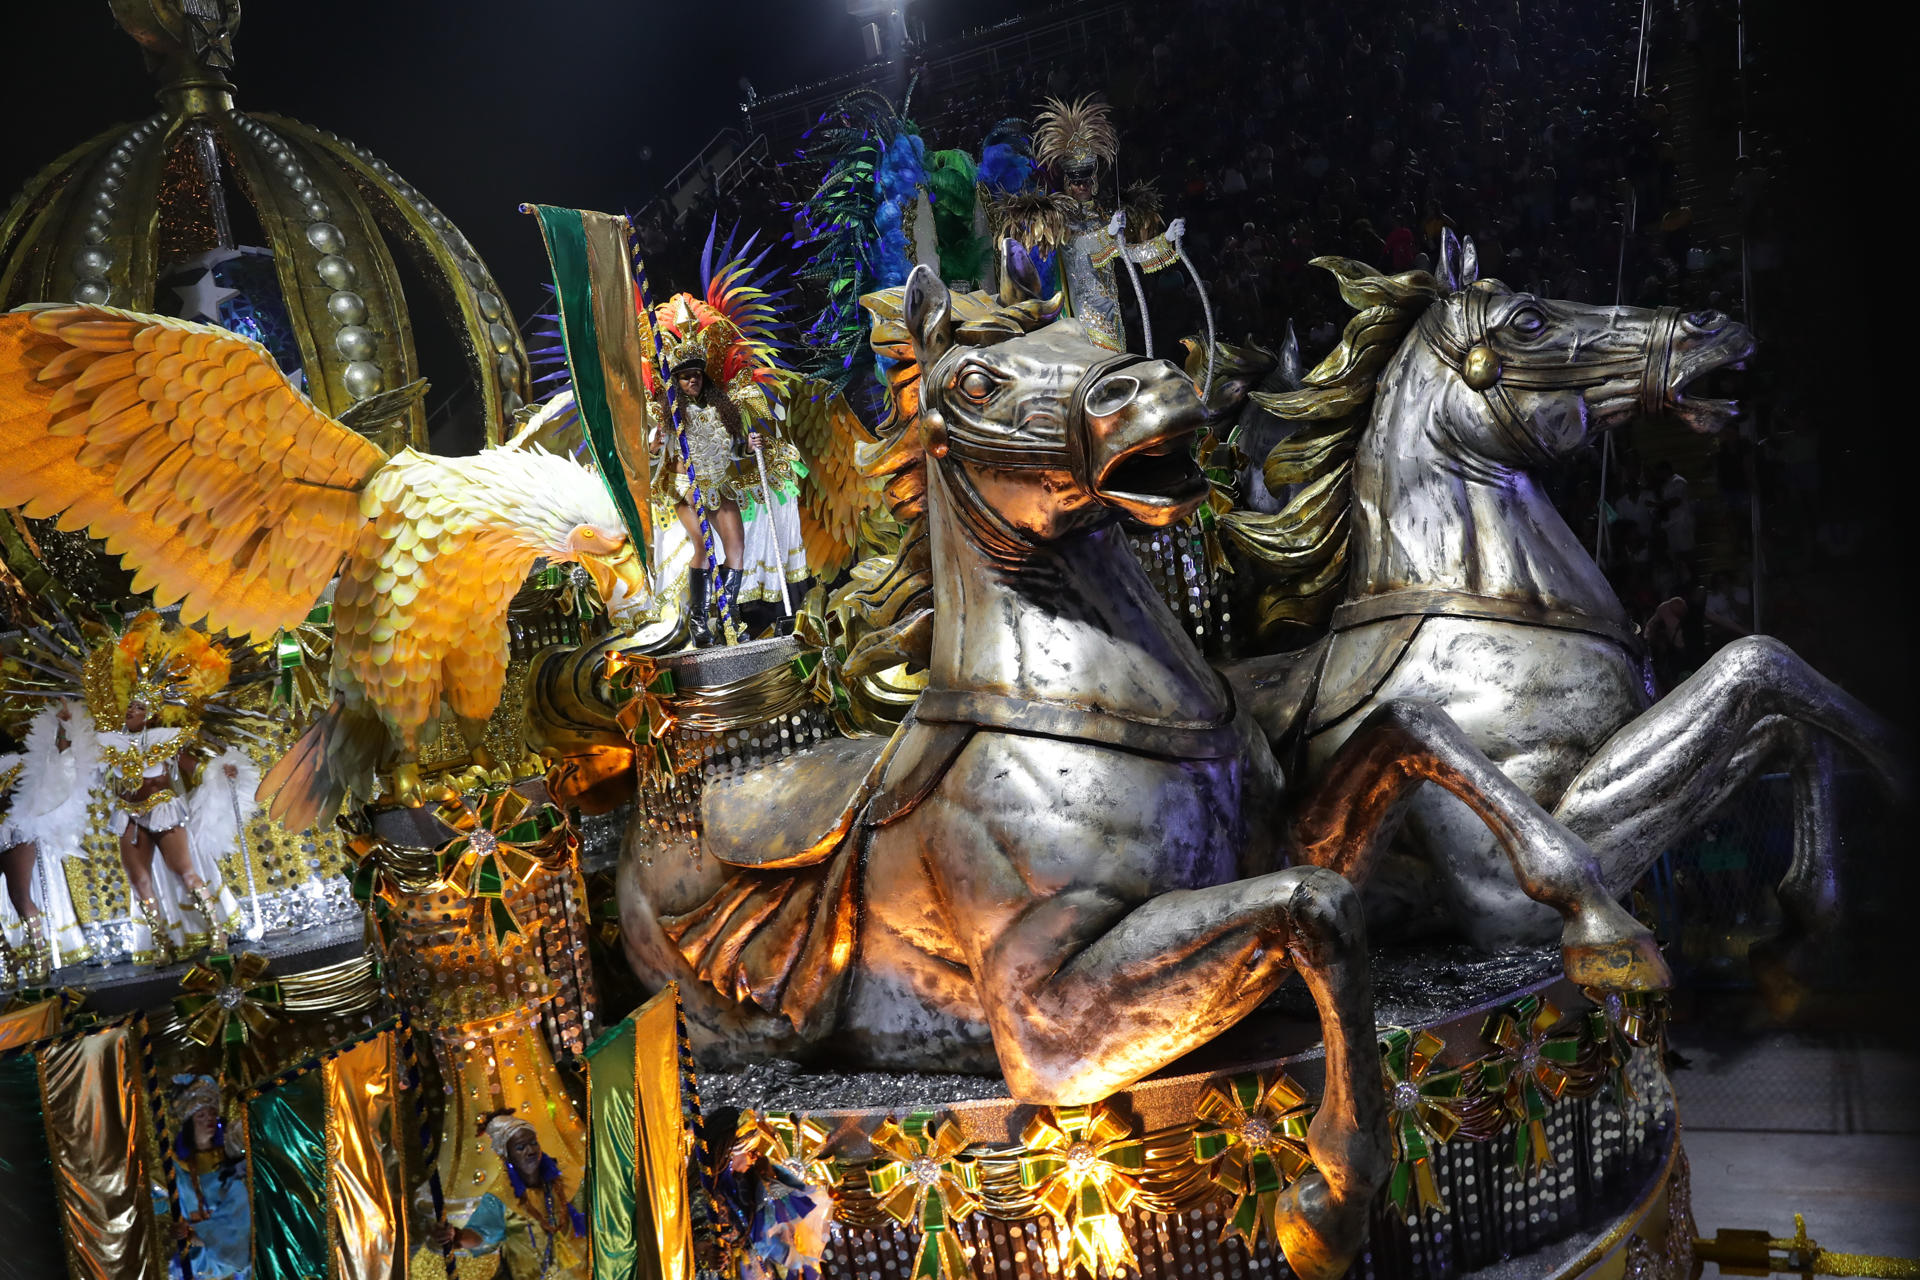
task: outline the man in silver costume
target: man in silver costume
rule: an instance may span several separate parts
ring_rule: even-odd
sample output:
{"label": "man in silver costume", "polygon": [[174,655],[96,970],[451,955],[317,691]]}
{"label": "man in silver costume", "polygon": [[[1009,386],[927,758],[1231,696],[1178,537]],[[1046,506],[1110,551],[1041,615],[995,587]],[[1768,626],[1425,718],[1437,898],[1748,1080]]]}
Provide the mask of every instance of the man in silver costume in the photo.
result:
{"label": "man in silver costume", "polygon": [[[1119,300],[1118,272],[1122,255],[1140,271],[1154,273],[1178,262],[1177,243],[1184,234],[1184,220],[1176,217],[1164,232],[1136,244],[1125,241],[1129,210],[1103,210],[1097,202],[1101,165],[1112,166],[1118,143],[1107,105],[1084,97],[1070,105],[1050,98],[1038,118],[1034,152],[1040,163],[1056,167],[1062,179],[1064,199],[1054,201],[1065,223],[1058,257],[1068,313],[1085,324],[1098,344],[1117,351],[1128,346]],[[1158,221],[1158,201],[1149,188],[1138,187],[1130,194],[1131,220],[1145,231]]]}

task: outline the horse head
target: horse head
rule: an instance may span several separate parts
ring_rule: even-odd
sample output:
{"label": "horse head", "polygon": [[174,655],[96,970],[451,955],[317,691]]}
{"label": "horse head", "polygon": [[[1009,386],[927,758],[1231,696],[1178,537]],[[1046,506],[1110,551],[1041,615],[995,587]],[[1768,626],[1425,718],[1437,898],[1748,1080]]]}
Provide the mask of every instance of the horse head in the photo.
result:
{"label": "horse head", "polygon": [[1737,401],[1700,395],[1701,386],[1719,371],[1742,368],[1755,347],[1750,330],[1719,312],[1588,305],[1518,292],[1493,279],[1479,280],[1471,241],[1460,242],[1448,231],[1443,246],[1438,296],[1421,316],[1417,330],[1427,350],[1451,371],[1445,393],[1475,451],[1505,466],[1524,468],[1567,454],[1600,432],[1623,424],[1631,415],[1675,416],[1700,433],[1716,432],[1740,412]]}
{"label": "horse head", "polygon": [[[1040,544],[1124,515],[1152,527],[1168,526],[1191,514],[1207,497],[1208,484],[1192,457],[1192,443],[1206,416],[1191,381],[1172,363],[1099,347],[1080,322],[1063,317],[1030,329],[1013,326],[984,329],[970,321],[985,295],[954,295],[924,266],[916,269],[905,286],[901,312],[919,374],[918,441],[964,506],[974,506],[1021,541]],[[1033,285],[1025,273],[1011,268],[998,301],[1000,309],[1019,306]]]}

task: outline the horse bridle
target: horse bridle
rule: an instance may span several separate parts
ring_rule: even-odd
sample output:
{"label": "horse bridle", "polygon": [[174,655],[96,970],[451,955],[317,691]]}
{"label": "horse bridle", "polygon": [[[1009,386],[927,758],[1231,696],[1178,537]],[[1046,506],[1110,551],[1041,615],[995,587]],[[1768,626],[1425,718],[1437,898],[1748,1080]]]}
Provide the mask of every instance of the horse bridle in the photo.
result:
{"label": "horse bridle", "polygon": [[1656,416],[1669,405],[1667,378],[1680,311],[1673,307],[1657,308],[1639,349],[1622,355],[1568,360],[1547,352],[1499,351],[1492,342],[1491,307],[1499,293],[1476,284],[1461,291],[1459,331],[1448,324],[1449,308],[1435,303],[1421,317],[1419,331],[1435,354],[1486,400],[1497,420],[1519,449],[1543,462],[1552,457],[1527,429],[1525,419],[1511,398],[1510,391],[1576,390],[1597,384],[1637,376],[1639,408],[1646,416]]}
{"label": "horse bridle", "polygon": [[[954,458],[983,468],[1068,471],[1091,490],[1093,478],[1087,451],[1087,432],[1072,429],[1085,416],[1087,397],[1111,373],[1134,364],[1157,363],[1139,354],[1122,352],[1089,365],[1065,395],[1057,395],[1058,409],[1049,404],[1044,412],[1060,412],[1060,424],[1058,440],[1028,438],[1017,442],[998,434],[988,435],[972,429],[966,421],[942,405],[942,436],[947,449]],[[1032,409],[1029,401],[1023,401],[1015,410],[1016,422]]]}

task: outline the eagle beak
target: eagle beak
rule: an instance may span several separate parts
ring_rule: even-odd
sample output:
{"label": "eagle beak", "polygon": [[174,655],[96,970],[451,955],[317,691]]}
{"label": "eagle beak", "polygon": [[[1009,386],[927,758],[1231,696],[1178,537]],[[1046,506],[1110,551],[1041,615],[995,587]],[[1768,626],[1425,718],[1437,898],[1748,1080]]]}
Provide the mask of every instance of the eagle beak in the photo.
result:
{"label": "eagle beak", "polygon": [[611,556],[581,556],[580,562],[592,579],[607,608],[610,618],[617,624],[624,625],[630,616],[636,613],[649,592],[649,584],[645,568],[633,545],[629,542]]}

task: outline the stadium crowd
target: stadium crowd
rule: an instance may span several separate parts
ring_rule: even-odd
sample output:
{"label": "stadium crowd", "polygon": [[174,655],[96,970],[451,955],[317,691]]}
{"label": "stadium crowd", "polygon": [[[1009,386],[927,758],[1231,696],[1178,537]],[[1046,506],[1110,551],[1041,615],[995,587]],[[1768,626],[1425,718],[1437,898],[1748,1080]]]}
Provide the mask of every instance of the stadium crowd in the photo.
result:
{"label": "stadium crowd", "polygon": [[[1650,79],[1675,58],[1640,60],[1641,6],[1631,0],[1438,0],[1410,6],[1386,0],[1189,0],[1177,6],[1125,5],[1111,34],[1063,57],[1013,66],[999,83],[942,85],[933,66],[917,82],[910,112],[931,147],[977,147],[992,126],[1009,117],[1031,118],[1042,99],[1100,93],[1113,103],[1121,137],[1117,182],[1153,181],[1167,217],[1186,217],[1189,252],[1207,279],[1222,337],[1277,347],[1292,324],[1309,365],[1332,347],[1349,312],[1311,258],[1337,253],[1395,271],[1427,267],[1444,228],[1474,237],[1483,274],[1549,296],[1598,303],[1719,309],[1742,319],[1749,282],[1779,267],[1767,214],[1770,171],[1753,141],[1719,200],[1720,231],[1704,235],[1701,213],[1683,202],[1667,87]],[[1753,397],[1771,412],[1684,461],[1690,480],[1645,432],[1614,433],[1602,500],[1598,449],[1572,460],[1544,481],[1652,641],[1663,682],[1672,683],[1752,623],[1750,498],[1756,478],[1768,493],[1768,543],[1790,557],[1845,555],[1851,530],[1817,512],[1818,460],[1790,388],[1765,388]],[[660,219],[642,227],[642,246],[675,253],[717,212],[721,222],[785,230],[818,176],[807,164],[770,162],[671,226]],[[1155,331],[1181,335],[1202,329],[1197,293],[1182,271],[1148,276]],[[1682,42],[1697,65],[1712,61],[1706,39],[1722,0],[1655,6],[1655,39]],[[1792,589],[1769,599],[1770,632],[1792,623]],[[1701,110],[1731,110],[1720,98]]]}

